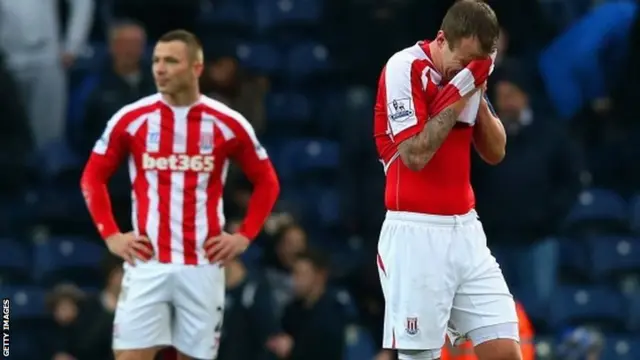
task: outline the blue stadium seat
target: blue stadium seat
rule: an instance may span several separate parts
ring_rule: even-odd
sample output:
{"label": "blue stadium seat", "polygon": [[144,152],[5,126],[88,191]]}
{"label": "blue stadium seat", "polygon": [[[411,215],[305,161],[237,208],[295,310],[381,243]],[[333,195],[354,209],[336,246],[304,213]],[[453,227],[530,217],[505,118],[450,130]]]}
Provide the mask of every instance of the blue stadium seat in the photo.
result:
{"label": "blue stadium seat", "polygon": [[240,30],[246,30],[251,28],[253,23],[253,9],[244,5],[241,1],[218,1],[214,4],[205,1],[203,4],[205,5],[200,13],[200,23],[205,26],[212,26],[222,28],[226,30],[231,30],[235,29]]}
{"label": "blue stadium seat", "polygon": [[595,278],[602,279],[609,275],[613,275],[627,273],[640,270],[640,239],[634,238],[614,236],[605,236],[592,238],[588,242],[591,262],[589,267]]}
{"label": "blue stadium seat", "polygon": [[100,269],[100,265],[106,252],[106,248],[103,244],[79,237],[54,237],[43,243],[36,246],[35,257],[36,274],[39,280],[44,284],[51,285],[61,282],[71,282],[79,286],[95,286],[100,284],[103,280],[103,276]]}
{"label": "blue stadium seat", "polygon": [[629,295],[629,311],[628,316],[629,314],[628,324],[630,330],[636,331],[640,333],[640,291],[637,291]]}
{"label": "blue stadium seat", "polygon": [[621,227],[628,227],[628,214],[627,205],[623,198],[612,190],[602,189],[589,189],[580,194],[577,201],[573,206],[566,220],[566,226],[573,229],[585,227],[589,227],[595,223],[606,223],[616,228]]}
{"label": "blue stadium seat", "polygon": [[77,172],[78,176],[73,176],[74,180],[73,185],[77,187],[77,179],[79,178],[79,174],[82,167],[81,158],[71,150],[67,144],[63,142],[54,142],[47,145],[39,154],[41,175],[46,179],[56,181],[62,176],[70,172]]}
{"label": "blue stadium seat", "polygon": [[298,82],[302,82],[309,79],[314,76],[325,75],[331,68],[330,58],[328,49],[324,45],[313,42],[307,42],[292,47],[287,54],[287,69],[288,77],[291,81]]}
{"label": "blue stadium seat", "polygon": [[285,180],[290,180],[296,175],[302,173],[315,172],[319,170],[335,170],[339,166],[340,158],[340,147],[338,143],[324,140],[306,139],[292,140],[282,144],[280,151],[275,160],[276,165],[281,165],[278,169],[281,177]]}
{"label": "blue stadium seat", "polygon": [[635,233],[640,234],[640,194],[636,194],[631,200],[631,221],[630,219],[632,229]]}
{"label": "blue stadium seat", "polygon": [[43,288],[32,286],[14,287],[8,286],[0,287],[0,293],[3,299],[6,298],[11,300],[11,314],[12,320],[24,321],[29,320],[40,320],[46,316],[45,305],[46,292]]}
{"label": "blue stadium seat", "polygon": [[375,356],[375,349],[377,348],[370,333],[365,329],[355,326],[351,326],[347,328],[346,341],[346,345],[344,357],[345,360],[352,360],[373,359]]}
{"label": "blue stadium seat", "polygon": [[31,277],[31,259],[28,253],[26,244],[20,243],[14,239],[0,239],[0,248],[2,249],[0,252],[0,284],[24,284],[28,283]]}
{"label": "blue stadium seat", "polygon": [[269,122],[284,122],[289,123],[306,122],[311,118],[312,114],[310,102],[308,98],[304,95],[299,93],[272,93],[266,98],[267,117]]}
{"label": "blue stadium seat", "polygon": [[584,276],[588,275],[589,259],[589,251],[585,241],[569,239],[563,239],[560,243],[560,267],[564,270],[569,270],[570,272]]}
{"label": "blue stadium seat", "polygon": [[263,74],[277,74],[282,68],[282,57],[279,51],[274,47],[265,43],[257,43],[243,42],[236,45],[236,55],[240,63],[244,68]]}
{"label": "blue stadium seat", "polygon": [[291,30],[295,30],[301,26],[308,27],[316,25],[320,22],[322,15],[322,1],[318,0],[286,0],[282,1],[266,0],[256,0],[257,21],[258,27],[262,32],[276,29]]}
{"label": "blue stadium seat", "polygon": [[605,346],[600,358],[600,360],[637,360],[640,353],[640,337],[627,336],[621,335],[610,335],[605,338]]}
{"label": "blue stadium seat", "polygon": [[554,328],[559,329],[565,326],[570,325],[589,323],[596,323],[599,325],[616,329],[623,327],[626,321],[626,309],[625,302],[622,295],[604,286],[561,286],[557,290],[552,299],[550,311],[550,323]]}

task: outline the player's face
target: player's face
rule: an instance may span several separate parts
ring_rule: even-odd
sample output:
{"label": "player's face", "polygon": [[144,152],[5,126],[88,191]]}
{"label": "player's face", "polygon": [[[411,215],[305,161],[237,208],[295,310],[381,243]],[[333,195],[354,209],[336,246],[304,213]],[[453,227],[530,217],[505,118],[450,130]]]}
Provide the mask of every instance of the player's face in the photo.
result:
{"label": "player's face", "polygon": [[298,260],[295,264],[293,270],[293,285],[295,294],[299,297],[304,297],[311,293],[316,283],[318,275],[312,264],[308,261],[304,260]]}
{"label": "player's face", "polygon": [[185,43],[178,41],[172,41],[168,42],[159,42],[155,47],[153,57],[153,64],[152,68],[155,81],[159,92],[167,94],[175,94],[196,86],[199,76],[202,70],[202,63],[199,59],[195,59],[190,55],[188,47]]}
{"label": "player's face", "polygon": [[463,38],[455,44],[450,44],[446,39],[444,33],[440,31],[436,39],[437,44],[441,50],[442,66],[442,74],[445,79],[449,80],[455,76],[458,72],[469,64],[472,60],[486,57],[489,54],[482,53],[480,43],[476,37]]}

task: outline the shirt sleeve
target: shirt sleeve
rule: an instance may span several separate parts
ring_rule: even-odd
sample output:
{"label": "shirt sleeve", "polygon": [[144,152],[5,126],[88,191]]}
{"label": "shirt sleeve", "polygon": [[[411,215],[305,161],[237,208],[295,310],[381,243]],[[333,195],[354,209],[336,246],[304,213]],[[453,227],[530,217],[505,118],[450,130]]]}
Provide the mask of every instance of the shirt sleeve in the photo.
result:
{"label": "shirt sleeve", "polygon": [[393,56],[387,63],[384,76],[385,80],[386,102],[389,131],[395,142],[399,143],[417,134],[423,129],[428,117],[426,93],[423,89],[422,80],[422,67],[420,62],[400,53]]}
{"label": "shirt sleeve", "polygon": [[118,112],[109,121],[103,134],[94,146],[92,153],[84,169],[81,180],[81,189],[89,212],[100,235],[104,239],[120,231],[114,218],[107,185],[110,178],[117,169],[121,162],[128,152],[129,136],[126,130],[127,120]]}
{"label": "shirt sleeve", "polygon": [[260,144],[253,128],[245,118],[239,118],[228,122],[236,136],[235,143],[231,157],[240,167],[254,187],[245,217],[238,232],[250,239],[254,239],[258,235],[271,212],[279,194],[279,183],[276,173],[264,147]]}

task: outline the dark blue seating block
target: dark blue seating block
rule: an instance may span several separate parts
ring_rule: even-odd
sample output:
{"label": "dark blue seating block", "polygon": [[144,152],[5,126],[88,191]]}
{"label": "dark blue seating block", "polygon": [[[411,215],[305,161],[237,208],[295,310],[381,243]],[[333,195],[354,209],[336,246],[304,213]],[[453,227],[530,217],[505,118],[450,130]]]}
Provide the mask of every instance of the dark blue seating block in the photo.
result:
{"label": "dark blue seating block", "polygon": [[79,237],[56,237],[36,246],[35,255],[35,259],[36,273],[39,280],[44,284],[51,285],[61,282],[70,282],[80,286],[98,286],[102,281],[104,277],[100,269],[100,265],[107,251],[104,244]]}
{"label": "dark blue seating block", "polygon": [[557,329],[570,325],[589,323],[595,323],[599,325],[611,328],[621,328],[625,326],[626,318],[627,314],[626,309],[626,303],[621,294],[606,287],[597,285],[593,286],[562,286],[558,288],[552,299],[550,311],[550,324]]}
{"label": "dark blue seating block", "polygon": [[31,257],[28,251],[28,247],[26,243],[21,243],[15,239],[0,239],[0,248],[2,249],[0,252],[0,283],[5,284],[27,284],[31,278]]}
{"label": "dark blue seating block", "polygon": [[640,270],[640,239],[627,237],[615,236],[603,236],[589,239],[588,243],[591,263],[589,267],[595,279],[602,279],[610,275],[622,274]]}
{"label": "dark blue seating block", "polygon": [[[628,211],[627,204],[620,195],[611,190],[605,189],[589,189],[580,194],[576,202],[571,209],[569,214],[566,219],[565,226],[570,229],[589,228],[598,224],[598,230],[606,230],[609,226],[611,231],[623,228],[628,228]],[[603,229],[599,229],[603,225],[609,225]]]}

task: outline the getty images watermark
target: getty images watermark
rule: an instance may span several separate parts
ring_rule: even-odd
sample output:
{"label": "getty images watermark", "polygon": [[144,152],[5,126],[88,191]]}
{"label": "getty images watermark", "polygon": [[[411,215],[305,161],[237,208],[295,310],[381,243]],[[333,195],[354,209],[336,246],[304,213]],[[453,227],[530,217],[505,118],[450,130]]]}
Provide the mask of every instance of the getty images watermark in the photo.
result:
{"label": "getty images watermark", "polygon": [[8,358],[10,354],[10,299],[4,297],[2,300],[2,355],[4,358]]}

